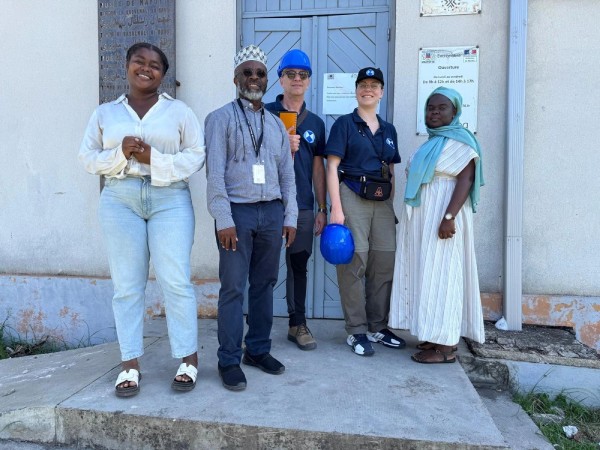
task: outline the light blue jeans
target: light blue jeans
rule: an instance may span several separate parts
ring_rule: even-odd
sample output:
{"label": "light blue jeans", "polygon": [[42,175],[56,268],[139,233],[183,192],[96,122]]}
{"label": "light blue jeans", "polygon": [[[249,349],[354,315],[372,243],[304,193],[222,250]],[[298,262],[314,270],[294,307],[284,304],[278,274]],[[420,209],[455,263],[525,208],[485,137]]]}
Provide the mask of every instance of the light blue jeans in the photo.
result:
{"label": "light blue jeans", "polygon": [[143,353],[143,322],[145,307],[145,291],[149,270],[149,261],[151,256],[158,282],[163,292],[172,357],[181,358],[197,352],[197,305],[190,279],[190,257],[194,236],[195,219],[188,184],[182,180],[167,187],[151,186],[149,177],[128,177],[121,180],[113,178],[107,179],[100,198],[99,216],[108,253],[111,276],[114,287],[114,295],[112,303],[122,360],[125,361],[140,357]]}

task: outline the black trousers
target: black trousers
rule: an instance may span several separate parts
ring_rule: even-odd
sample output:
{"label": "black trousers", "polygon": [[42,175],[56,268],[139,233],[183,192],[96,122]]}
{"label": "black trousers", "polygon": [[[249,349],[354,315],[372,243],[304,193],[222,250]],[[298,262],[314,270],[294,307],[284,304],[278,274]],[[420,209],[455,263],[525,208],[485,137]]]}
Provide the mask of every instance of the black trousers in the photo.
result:
{"label": "black trousers", "polygon": [[296,236],[295,240],[291,247],[286,250],[286,262],[287,270],[286,293],[290,327],[306,323],[306,302],[307,280],[307,264],[312,252],[314,229],[314,212],[311,210],[300,210],[299,212]]}

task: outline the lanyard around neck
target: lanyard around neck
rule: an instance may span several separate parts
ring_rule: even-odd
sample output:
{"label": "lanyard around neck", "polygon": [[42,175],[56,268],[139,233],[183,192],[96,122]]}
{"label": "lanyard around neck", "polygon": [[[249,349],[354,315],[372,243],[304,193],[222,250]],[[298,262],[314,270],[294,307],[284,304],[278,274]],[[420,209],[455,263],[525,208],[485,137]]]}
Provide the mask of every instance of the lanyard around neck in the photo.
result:
{"label": "lanyard around neck", "polygon": [[264,134],[264,125],[265,121],[264,108],[262,108],[261,113],[261,125],[262,123],[261,133],[257,141],[251,124],[245,112],[245,109],[240,99],[238,97],[237,102],[244,115],[252,142],[257,157],[259,156]]}

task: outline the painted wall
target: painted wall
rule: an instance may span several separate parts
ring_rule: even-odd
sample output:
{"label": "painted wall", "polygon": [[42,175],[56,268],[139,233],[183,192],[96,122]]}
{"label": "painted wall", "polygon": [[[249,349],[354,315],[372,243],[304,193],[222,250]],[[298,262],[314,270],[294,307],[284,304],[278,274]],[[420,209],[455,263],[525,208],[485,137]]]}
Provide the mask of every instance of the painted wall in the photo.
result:
{"label": "painted wall", "polygon": [[[8,166],[0,180],[0,325],[6,320],[7,330],[27,340],[47,336],[70,345],[94,344],[116,339],[110,303],[113,285],[108,278],[108,266],[96,213],[99,195],[99,178],[85,172],[77,160],[77,154],[86,124],[98,101],[98,83],[97,0],[67,0],[44,2],[33,0],[4,0],[0,17],[0,49],[6,69],[0,88],[0,157]],[[236,14],[233,2],[204,2],[177,0],[177,78],[181,84],[176,95],[191,106],[202,123],[206,114],[236,95],[231,76],[223,76],[224,70],[232,74],[235,43]],[[217,258],[212,221],[208,219],[205,203],[205,170],[190,179],[197,218],[195,244],[192,258],[195,294],[198,300],[198,315],[215,317],[218,286],[213,280],[217,275]],[[163,314],[162,296],[156,282],[150,281],[147,291],[146,317]]]}
{"label": "painted wall", "polygon": [[581,0],[575,3],[558,0],[530,0],[527,65],[526,101],[527,105],[524,165],[524,180],[523,293],[600,296],[600,240],[597,235],[600,228],[600,212],[598,196],[600,192],[600,154],[597,143],[600,88],[597,71],[600,66],[599,39],[597,33],[600,4],[597,0]]}
{"label": "painted wall", "polygon": [[[50,2],[31,0],[4,0],[0,17],[0,47],[6,69],[0,88],[0,128],[2,161],[10,161],[10,168],[0,180],[0,272],[11,274],[35,274],[93,276],[109,276],[108,265],[96,213],[99,194],[99,178],[85,172],[77,160],[77,154],[86,124],[98,100],[97,0],[65,0]],[[235,89],[232,81],[235,44],[236,15],[234,2],[177,0],[177,78],[181,83],[176,96],[191,106],[202,123],[207,114],[235,96]],[[214,242],[213,222],[206,210],[204,169],[192,177],[191,184],[197,219],[195,243],[192,261],[194,279],[212,279],[217,277],[217,251]]]}
{"label": "painted wall", "polygon": [[[600,179],[596,174],[600,161],[600,154],[595,147],[594,100],[600,93],[596,73],[600,63],[600,55],[596,51],[595,18],[600,17],[600,3],[593,0],[572,3],[560,1],[529,0],[525,126],[523,256],[523,322],[528,324],[572,327],[581,341],[600,351],[600,327],[598,323],[600,311],[600,242],[593,233],[600,228],[600,211],[597,207],[596,193],[600,192]],[[418,52],[421,47],[476,45],[480,46],[478,137],[483,149],[485,185],[482,189],[479,211],[475,216],[477,259],[486,319],[496,320],[501,317],[502,309],[504,174],[506,146],[506,96],[508,51],[509,0],[484,3],[482,13],[476,16],[419,17],[419,1],[396,2],[394,122],[404,146],[400,151],[404,162],[425,139],[416,135]],[[400,208],[401,200],[398,195],[395,206]],[[554,33],[559,28],[568,32]]]}
{"label": "painted wall", "polygon": [[[59,317],[64,312],[64,323],[93,319],[97,303],[77,298],[77,289],[62,282],[72,275],[75,283],[109,276],[96,212],[99,193],[99,178],[85,173],[76,159],[84,128],[98,100],[97,0],[3,0],[0,18],[0,47],[5,69],[0,86],[0,158],[8,167],[0,178],[0,274],[5,274],[0,283],[0,318],[11,305],[20,308],[31,317]],[[523,269],[524,293],[543,299],[554,294],[558,301],[524,300],[525,320],[532,323],[587,325],[576,321],[578,314],[567,315],[584,304],[597,313],[600,307],[600,242],[592,232],[599,229],[600,214],[595,197],[600,190],[600,178],[595,176],[600,158],[593,141],[595,100],[600,94],[596,74],[600,56],[596,51],[595,18],[600,16],[600,3],[595,0],[580,0],[575,7],[561,0],[529,0],[526,125]],[[404,162],[425,139],[416,135],[418,50],[422,47],[480,45],[480,59],[478,137],[483,147],[485,180],[479,212],[475,216],[477,253],[482,291],[501,300],[507,67],[509,0],[486,1],[480,16],[419,17],[419,0],[396,1],[394,121],[397,128]],[[236,46],[236,14],[234,1],[177,0],[177,61],[178,97],[190,105],[202,123],[206,115],[235,96],[232,61]],[[218,255],[214,243],[213,221],[207,213],[205,198],[205,169],[190,179],[197,222],[192,262],[199,298],[199,311],[214,315]],[[600,330],[588,328],[588,342],[600,350]],[[51,295],[58,296],[59,306],[43,312]],[[148,304],[149,316],[160,310],[160,305]],[[80,311],[62,311],[64,305],[81,306]],[[102,284],[108,298],[111,286]],[[63,294],[74,298],[60,303]],[[402,206],[398,195],[395,207]]]}
{"label": "painted wall", "polygon": [[405,178],[403,174],[408,158],[427,138],[416,134],[417,112],[418,53],[421,48],[479,45],[480,49],[478,123],[477,136],[482,147],[484,176],[486,184],[481,191],[481,199],[478,210],[474,217],[476,236],[476,248],[481,289],[485,292],[501,292],[503,229],[502,217],[504,182],[506,95],[508,7],[508,1],[484,1],[483,13],[476,15],[419,17],[420,1],[397,1],[396,6],[395,81],[394,104],[394,123],[398,132],[402,162],[399,166],[397,192],[395,207],[401,208]]}
{"label": "painted wall", "polygon": [[12,273],[88,274],[97,269],[96,261],[102,257],[103,251],[96,238],[98,228],[94,207],[98,193],[98,181],[87,177],[77,162],[77,151],[92,108],[98,101],[98,67],[97,14],[90,1],[68,0],[60,3],[25,0],[5,0],[0,17],[0,51],[5,69],[0,86],[0,114],[1,158],[9,168],[0,179],[0,271]]}
{"label": "painted wall", "polygon": [[[182,83],[178,90],[178,98],[187,103],[196,113],[201,124],[210,112],[235,98],[236,92],[233,82],[233,59],[237,50],[236,43],[236,18],[235,1],[177,0],[177,47],[177,79]],[[192,257],[192,277],[197,280],[218,279],[218,252],[215,241],[214,222],[206,208],[206,173],[204,168],[190,179],[190,185],[196,216],[196,231]]]}
{"label": "painted wall", "polygon": [[[600,179],[597,175],[600,159],[595,143],[596,128],[593,99],[600,94],[596,73],[600,63],[600,54],[592,49],[597,48],[596,18],[600,16],[600,3],[594,0],[576,2],[529,0],[525,124],[523,259],[523,294],[540,294],[600,296],[600,241],[592,233],[600,228],[600,210],[594,206],[596,193],[600,192]],[[404,161],[425,139],[415,135],[418,51],[420,47],[480,45],[479,112],[478,138],[482,146],[486,186],[482,188],[480,208],[475,217],[477,255],[482,292],[500,292],[502,270],[504,172],[506,144],[505,134],[509,1],[485,2],[482,13],[475,16],[419,17],[419,1],[396,2],[396,21],[394,121],[399,133],[399,140],[406,145],[400,150]],[[558,28],[569,31],[560,33],[550,32]]]}

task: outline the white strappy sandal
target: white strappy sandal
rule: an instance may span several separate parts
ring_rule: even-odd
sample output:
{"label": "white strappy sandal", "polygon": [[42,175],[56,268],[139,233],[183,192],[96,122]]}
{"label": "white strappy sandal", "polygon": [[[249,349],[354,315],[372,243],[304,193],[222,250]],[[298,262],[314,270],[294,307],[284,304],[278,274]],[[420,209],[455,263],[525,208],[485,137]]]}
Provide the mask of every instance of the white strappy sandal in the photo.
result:
{"label": "white strappy sandal", "polygon": [[182,363],[179,367],[175,377],[185,375],[189,377],[191,381],[179,381],[174,379],[172,383],[172,389],[179,391],[190,391],[194,388],[196,384],[197,374],[197,368],[192,365],[186,363]]}
{"label": "white strappy sandal", "polygon": [[[131,368],[133,369],[124,370],[119,374],[115,384],[116,395],[119,397],[129,397],[138,394],[140,390],[139,385],[139,380],[141,379],[141,375],[138,370]],[[135,386],[121,387],[118,386],[124,382],[131,382],[135,383]]]}

